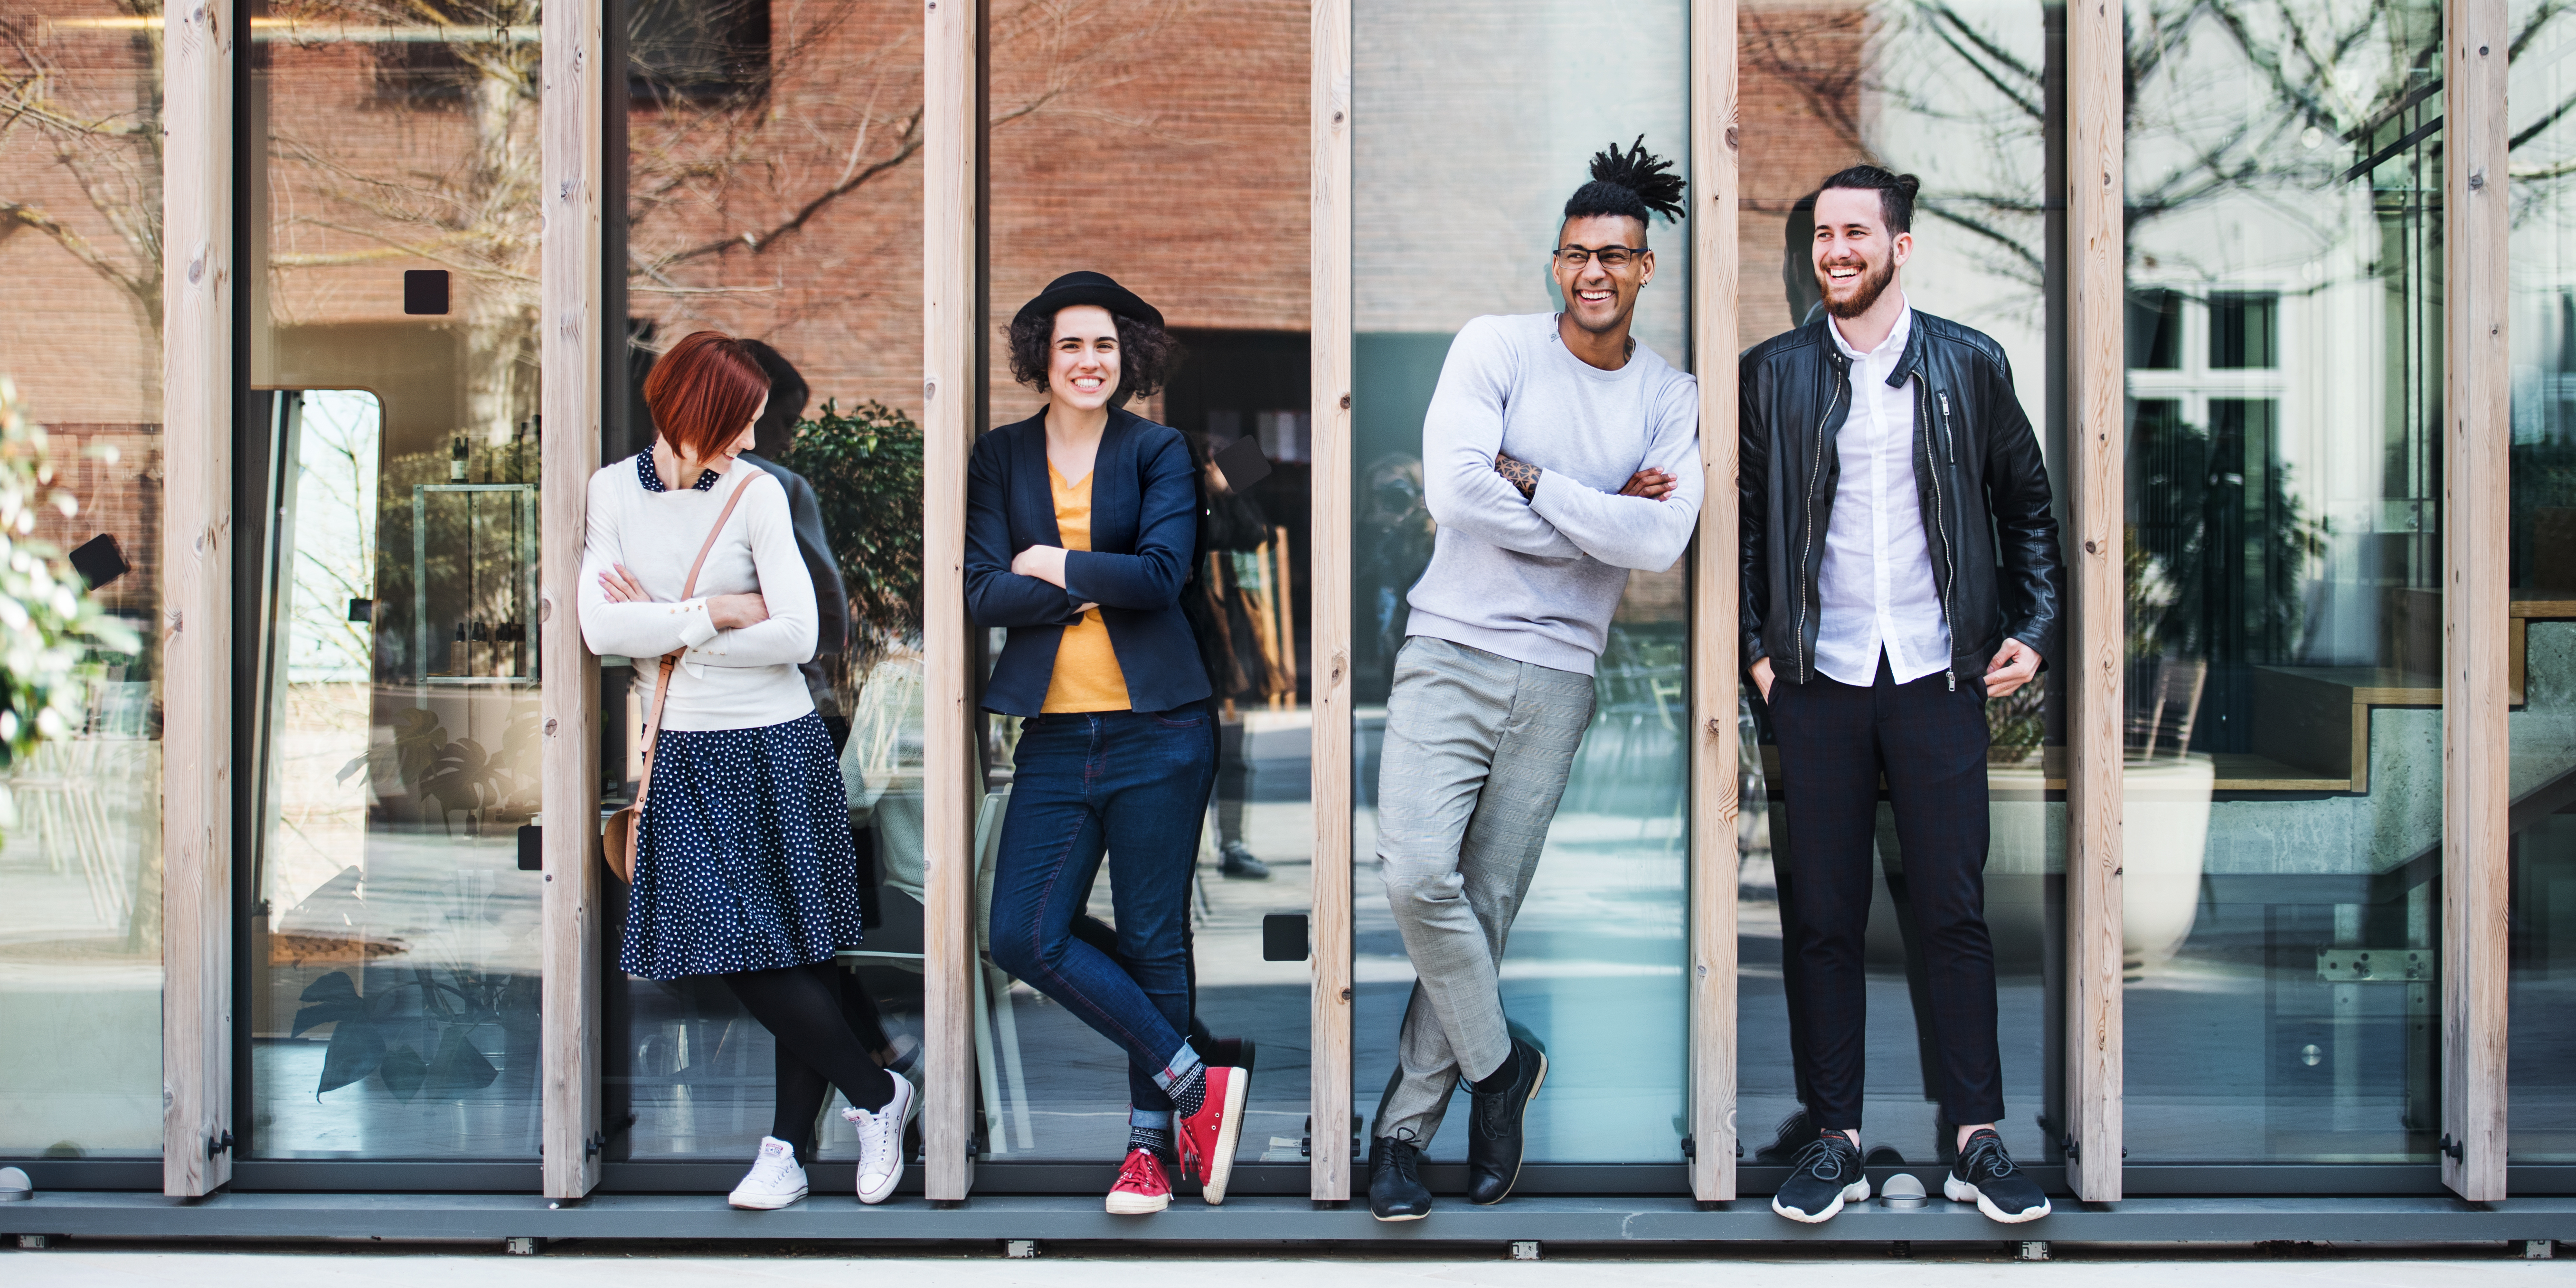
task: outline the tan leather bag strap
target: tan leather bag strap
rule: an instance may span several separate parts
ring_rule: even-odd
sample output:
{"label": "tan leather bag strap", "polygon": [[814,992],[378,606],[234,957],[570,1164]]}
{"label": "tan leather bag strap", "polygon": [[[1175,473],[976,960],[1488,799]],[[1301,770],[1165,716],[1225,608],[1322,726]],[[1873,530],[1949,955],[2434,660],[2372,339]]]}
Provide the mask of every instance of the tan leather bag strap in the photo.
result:
{"label": "tan leather bag strap", "polygon": [[[649,793],[654,755],[669,685],[682,651],[661,656],[654,696],[642,734],[642,774],[634,807],[639,813]],[[700,572],[742,495],[758,480],[747,476],[733,487],[688,572],[681,595],[682,602],[693,597],[695,584]],[[762,472],[737,459],[734,468],[751,471],[754,477]]]}

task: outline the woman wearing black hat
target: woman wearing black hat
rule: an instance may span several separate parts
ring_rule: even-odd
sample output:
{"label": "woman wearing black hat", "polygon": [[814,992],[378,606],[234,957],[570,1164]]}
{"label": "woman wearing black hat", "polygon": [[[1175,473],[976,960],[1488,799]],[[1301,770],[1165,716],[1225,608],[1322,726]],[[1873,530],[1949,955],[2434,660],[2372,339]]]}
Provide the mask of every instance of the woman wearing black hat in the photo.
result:
{"label": "woman wearing black hat", "polygon": [[[1201,1174],[1208,1203],[1223,1202],[1247,1088],[1244,1069],[1207,1066],[1185,1037],[1189,1020],[1188,895],[1213,775],[1215,747],[1207,678],[1179,600],[1196,555],[1194,462],[1181,434],[1123,410],[1129,397],[1159,388],[1177,352],[1157,310],[1104,275],[1080,271],[1060,278],[1019,310],[1008,332],[1013,375],[1049,397],[1041,413],[983,436],[971,455],[966,570],[968,608],[978,626],[1010,628],[984,697],[985,710],[1024,718],[991,896],[990,946],[994,962],[1068,1008],[1130,1056],[1131,1140],[1107,1209],[1115,1215],[1160,1212],[1171,1200],[1166,1158]],[[1106,852],[1111,870],[1118,951],[1108,954],[1072,932]]]}

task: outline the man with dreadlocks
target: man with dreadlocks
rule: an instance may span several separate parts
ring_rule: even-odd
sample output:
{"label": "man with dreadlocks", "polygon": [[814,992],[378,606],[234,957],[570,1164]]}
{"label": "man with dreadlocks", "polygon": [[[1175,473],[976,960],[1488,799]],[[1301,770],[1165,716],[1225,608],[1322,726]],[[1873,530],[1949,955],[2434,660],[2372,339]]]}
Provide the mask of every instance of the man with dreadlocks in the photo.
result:
{"label": "man with dreadlocks", "polygon": [[1687,547],[1701,502],[1696,383],[1630,336],[1634,307],[1656,268],[1647,235],[1650,216],[1681,219],[1683,181],[1639,141],[1594,156],[1588,181],[1567,202],[1552,256],[1561,312],[1475,318],[1454,339],[1424,423],[1424,497],[1437,529],[1431,563],[1409,593],[1410,616],[1388,699],[1378,795],[1377,848],[1390,905],[1417,978],[1399,1034],[1397,1067],[1376,1114],[1370,1203],[1377,1220],[1419,1220],[1432,1206],[1417,1165],[1461,1076],[1470,1083],[1474,1128],[1468,1143],[1470,1201],[1490,1205],[1508,1196],[1521,1166],[1524,1111],[1547,1075],[1545,1049],[1507,1020],[1498,988],[1499,962],[1594,705],[1592,674],[1631,570],[1667,570]]}

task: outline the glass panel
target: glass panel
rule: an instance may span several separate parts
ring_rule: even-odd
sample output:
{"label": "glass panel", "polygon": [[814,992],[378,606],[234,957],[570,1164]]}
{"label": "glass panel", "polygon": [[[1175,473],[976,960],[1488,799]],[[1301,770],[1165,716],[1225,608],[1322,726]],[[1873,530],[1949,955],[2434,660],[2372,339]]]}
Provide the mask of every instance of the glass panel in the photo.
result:
{"label": "glass panel", "polygon": [[74,651],[72,719],[44,746],[7,764],[0,841],[0,1156],[153,1157],[161,1153],[161,965],[159,576],[162,454],[160,220],[162,29],[158,3],[112,4],[99,0],[31,0],[0,18],[0,152],[0,208],[11,209],[19,236],[0,236],[0,376],[15,380],[15,395],[0,389],[0,412],[44,433],[53,464],[52,488],[73,505],[32,507],[33,528],[16,548],[96,554],[96,605],[126,623],[142,643],[140,652]]}
{"label": "glass panel", "polygon": [[535,7],[502,1],[443,6],[445,25],[406,5],[277,2],[257,10],[241,127],[253,177],[241,193],[250,239],[251,396],[235,459],[243,512],[268,517],[243,539],[257,558],[237,586],[247,769],[240,809],[256,842],[242,873],[247,889],[248,1158],[534,1158],[539,1134],[540,888],[527,831],[539,823],[537,561],[536,133],[539,89]]}
{"label": "glass panel", "polygon": [[[811,486],[790,489],[806,564],[826,605],[837,583],[849,605],[837,624],[828,610],[806,686],[836,743],[857,854],[865,945],[843,957],[845,1005],[872,1002],[885,1035],[880,1060],[919,1080],[923,933],[920,371],[918,189],[904,163],[920,145],[918,34],[879,28],[847,0],[793,7],[750,0],[614,0],[605,12],[624,42],[623,133],[610,141],[611,191],[625,193],[608,262],[626,265],[608,306],[625,317],[624,381],[612,384],[601,459],[618,463],[651,446],[655,431],[640,389],[657,356],[690,333],[709,329],[766,343],[774,387],[752,453],[759,466]],[[619,971],[629,891],[612,880],[604,906],[604,1117],[609,1161],[750,1160],[774,1124],[776,1048],[769,1034],[713,976],[658,982]],[[654,668],[603,657],[603,798],[612,804],[633,800]],[[858,1144],[836,1091],[820,1115],[813,1155],[834,1167],[812,1177],[815,1190],[847,1192]]]}
{"label": "glass panel", "polygon": [[[2061,523],[2065,512],[2060,395],[2064,339],[2057,222],[2045,200],[2062,141],[2063,12],[2036,0],[1931,5],[1899,0],[1844,6],[1753,0],[1738,11],[1744,115],[1743,177],[1741,339],[1748,345],[1824,317],[1813,254],[1813,197],[1822,180],[1850,164],[1873,163],[1920,177],[1912,256],[1899,278],[1912,308],[1975,328],[2004,347],[2019,398],[2050,461]],[[2058,1038],[2063,852],[2063,667],[2010,698],[1988,703],[1990,843],[1983,884],[1987,926],[1994,946],[2006,1148],[2022,1163],[2057,1161]],[[1743,857],[1739,885],[1739,1099],[1749,1184],[1767,1189],[1803,1142],[1774,1145],[1805,1094],[1790,1038],[1781,877],[1787,857],[1784,799],[1768,712],[1748,679],[1744,687]],[[1871,1036],[1862,1142],[1877,1162],[1931,1165],[1954,1153],[1955,1133],[1939,1119],[1938,1053],[1890,804],[1880,801],[1876,824],[1876,868],[1865,958]]]}
{"label": "glass panel", "polygon": [[2131,1163],[2430,1161],[2439,1132],[2436,1036],[2441,794],[2440,631],[2440,6],[2428,0],[2265,0],[2222,22],[2180,0],[2139,0],[2128,7],[2131,102],[2126,149],[2131,315],[2157,301],[2181,339],[2158,365],[2132,331],[2127,472],[2128,648],[2126,1107]]}
{"label": "glass panel", "polygon": [[[1217,771],[1192,877],[1188,925],[1194,1033],[1208,1039],[1242,1038],[1255,1052],[1233,1187],[1238,1192],[1305,1193],[1309,1086],[1308,964],[1264,956],[1265,917],[1305,918],[1311,906],[1311,445],[1306,143],[1308,13],[1300,6],[1234,6],[1141,18],[1125,39],[1170,54],[1095,88],[1082,108],[1060,95],[1068,70],[1092,55],[1065,47],[1053,13],[1036,7],[992,16],[988,429],[1038,413],[1046,394],[1016,383],[1007,370],[1006,328],[1019,307],[1059,274],[1081,268],[1108,274],[1157,307],[1185,352],[1167,388],[1128,410],[1181,431],[1202,470],[1200,549],[1182,600],[1219,708]],[[1123,1155],[1129,1096],[1122,1050],[1032,987],[989,965],[982,972],[985,1024],[978,1034],[985,1161],[1082,1160],[1110,1164]],[[991,718],[986,745],[995,829],[1005,803],[1018,721]],[[1114,926],[1112,855],[1091,890],[1083,932],[1098,937]],[[1226,139],[1223,165],[1205,170],[1203,143],[1180,141],[1178,121],[1192,140]],[[1224,49],[1224,73],[1191,60]],[[1248,441],[1227,467],[1212,465],[1218,451]],[[1140,189],[1160,193],[1147,214],[1132,198]],[[1094,157],[1108,170],[1066,166],[1071,156]],[[1004,633],[992,633],[986,659],[999,655]]]}
{"label": "glass panel", "polygon": [[[1435,528],[1423,503],[1423,422],[1454,336],[1477,316],[1558,311],[1550,260],[1566,199],[1587,180],[1587,159],[1611,140],[1637,140],[1686,174],[1689,152],[1688,5],[1675,0],[1583,5],[1527,0],[1485,7],[1474,25],[1443,9],[1367,0],[1355,6],[1353,532],[1355,1100],[1365,1149],[1396,1066],[1397,1035],[1416,980],[1379,873],[1376,815],[1388,696],[1411,613],[1406,596],[1428,567]],[[1629,577],[1596,665],[1593,710],[1500,967],[1505,1012],[1548,1049],[1547,1083],[1526,1119],[1526,1160],[1535,1163],[1679,1163],[1685,1115],[1685,944],[1688,561]],[[1632,334],[1639,347],[1688,369],[1689,223],[1651,225],[1657,275],[1639,297]],[[1427,1148],[1434,1162],[1463,1160],[1468,1129],[1463,1088]]]}
{"label": "glass panel", "polygon": [[2576,103],[2576,18],[2559,5],[2526,1],[2512,6],[2514,41],[2508,96],[2511,130],[2512,422],[2512,746],[2511,1025],[2509,1030],[2510,1152],[2515,1164],[2576,1161],[2576,1070],[2569,1067],[2570,1036],[2560,1020],[2576,1002],[2576,177],[2576,129],[2566,114]]}

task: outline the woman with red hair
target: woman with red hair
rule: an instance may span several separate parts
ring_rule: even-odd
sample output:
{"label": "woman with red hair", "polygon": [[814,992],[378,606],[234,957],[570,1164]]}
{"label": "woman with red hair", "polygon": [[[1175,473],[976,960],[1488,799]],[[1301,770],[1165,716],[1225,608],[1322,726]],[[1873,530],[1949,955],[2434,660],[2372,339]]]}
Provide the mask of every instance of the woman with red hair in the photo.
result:
{"label": "woman with red hair", "polygon": [[715,975],[775,1038],[778,1092],[772,1132],[730,1203],[749,1209],[783,1208],[808,1192],[800,1156],[832,1086],[846,1095],[861,1149],[856,1192],[863,1203],[883,1202],[902,1177],[902,1132],[915,1103],[912,1085],[881,1068],[874,1054],[888,1046],[868,1001],[833,959],[862,940],[857,858],[832,741],[798,668],[817,652],[817,593],[798,549],[787,495],[777,480],[737,457],[749,449],[771,382],[744,343],[712,331],[685,337],[654,366],[643,391],[658,432],[652,450],[599,470],[591,479],[579,615],[585,641],[594,654],[661,659],[649,710],[621,969],[656,980]]}

